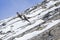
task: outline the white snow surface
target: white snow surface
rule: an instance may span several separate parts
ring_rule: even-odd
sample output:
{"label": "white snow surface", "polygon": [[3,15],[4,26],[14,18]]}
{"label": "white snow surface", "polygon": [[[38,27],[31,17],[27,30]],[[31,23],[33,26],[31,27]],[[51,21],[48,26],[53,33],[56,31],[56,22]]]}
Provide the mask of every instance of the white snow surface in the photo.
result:
{"label": "white snow surface", "polygon": [[[33,28],[42,23],[43,22],[45,21],[41,20],[38,20],[33,24],[32,25],[25,27],[27,28],[22,29],[18,29],[16,33],[17,34],[11,34],[7,36],[7,38],[5,36],[4,39],[6,40],[11,37],[14,36],[21,34],[26,31],[31,29],[32,28]],[[10,37],[8,37],[8,36],[9,36]],[[5,39],[5,38],[6,38],[6,39]]]}
{"label": "white snow surface", "polygon": [[40,34],[45,31],[57,24],[60,23],[60,18],[59,20],[53,21],[49,23],[46,27],[47,28],[43,28],[45,29],[39,31],[35,31],[31,33],[29,33],[25,35],[24,36],[19,38],[15,38],[14,40],[27,40],[33,37],[38,35],[39,34]]}
{"label": "white snow surface", "polygon": [[43,15],[45,15],[49,12],[55,9],[60,7],[60,5],[58,6],[56,8],[56,6],[46,11],[41,13],[39,16],[41,18],[45,16]]}
{"label": "white snow surface", "polygon": [[57,3],[58,2],[60,1],[57,1],[53,2],[55,1],[50,1],[50,2],[46,4],[48,8],[53,5]]}

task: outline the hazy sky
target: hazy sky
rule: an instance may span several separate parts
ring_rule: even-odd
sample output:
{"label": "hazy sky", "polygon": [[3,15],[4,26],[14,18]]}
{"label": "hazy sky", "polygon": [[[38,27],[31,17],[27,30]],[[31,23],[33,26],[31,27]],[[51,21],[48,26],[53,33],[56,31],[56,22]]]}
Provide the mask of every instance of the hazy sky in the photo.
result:
{"label": "hazy sky", "polygon": [[16,14],[16,12],[21,12],[28,8],[29,8],[34,5],[38,3],[44,1],[42,0],[0,0],[0,19],[4,19],[11,16],[15,16]]}

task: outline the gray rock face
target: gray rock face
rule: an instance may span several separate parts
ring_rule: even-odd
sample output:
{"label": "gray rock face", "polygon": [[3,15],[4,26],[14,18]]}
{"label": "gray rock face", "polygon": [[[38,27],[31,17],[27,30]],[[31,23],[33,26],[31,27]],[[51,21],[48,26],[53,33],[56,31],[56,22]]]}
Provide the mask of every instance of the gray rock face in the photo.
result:
{"label": "gray rock face", "polygon": [[60,40],[60,26],[59,28],[60,24],[60,23],[56,25],[50,29],[44,32],[42,33],[44,34],[40,34],[36,36],[29,40]]}

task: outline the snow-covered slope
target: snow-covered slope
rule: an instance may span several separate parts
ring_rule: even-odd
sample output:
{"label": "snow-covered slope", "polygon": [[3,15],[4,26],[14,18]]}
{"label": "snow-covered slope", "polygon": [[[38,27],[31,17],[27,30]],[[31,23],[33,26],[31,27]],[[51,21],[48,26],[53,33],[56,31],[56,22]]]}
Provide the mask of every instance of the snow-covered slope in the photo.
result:
{"label": "snow-covered slope", "polygon": [[[58,24],[60,23],[60,0],[44,0],[41,4],[37,5],[32,8],[29,8],[29,10],[23,12],[26,14],[21,14],[17,13],[17,16],[10,17],[6,19],[0,21],[0,40],[27,40],[31,39],[36,36],[40,34],[42,34],[46,31]],[[39,7],[39,5],[40,5],[40,6]]]}

